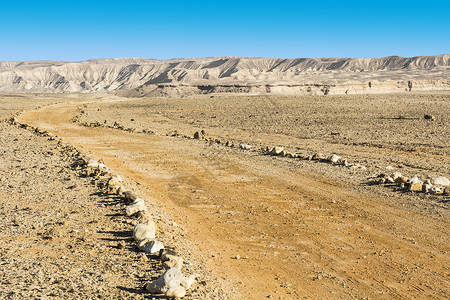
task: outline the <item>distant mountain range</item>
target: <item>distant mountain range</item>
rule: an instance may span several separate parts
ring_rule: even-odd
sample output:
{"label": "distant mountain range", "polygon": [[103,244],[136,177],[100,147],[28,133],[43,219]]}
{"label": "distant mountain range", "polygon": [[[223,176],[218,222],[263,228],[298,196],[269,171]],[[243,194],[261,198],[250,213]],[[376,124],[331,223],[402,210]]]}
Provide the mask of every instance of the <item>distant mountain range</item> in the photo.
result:
{"label": "distant mountain range", "polygon": [[378,93],[423,90],[450,90],[450,54],[431,56],[421,56],[409,58],[394,56],[379,58],[309,58],[285,59],[234,57],[188,58],[162,60],[138,58],[125,58],[95,59],[79,62],[47,61],[0,62],[0,92],[71,92],[75,93],[112,92],[130,96],[183,96],[193,94],[218,93],[301,94]]}

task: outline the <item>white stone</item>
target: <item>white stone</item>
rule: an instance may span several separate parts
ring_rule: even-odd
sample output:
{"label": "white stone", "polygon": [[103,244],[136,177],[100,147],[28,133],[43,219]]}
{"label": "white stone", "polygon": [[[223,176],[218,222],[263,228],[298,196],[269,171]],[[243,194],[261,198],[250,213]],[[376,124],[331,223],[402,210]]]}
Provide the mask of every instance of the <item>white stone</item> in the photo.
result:
{"label": "white stone", "polygon": [[334,154],[332,155],[329,157],[328,156],[328,161],[335,164],[338,163],[338,162],[341,158],[341,156]]}
{"label": "white stone", "polygon": [[439,187],[433,186],[435,187],[431,187],[430,191],[429,189],[430,193],[436,194],[438,194],[442,193],[442,191]]}
{"label": "white stone", "polygon": [[389,170],[393,170],[394,168],[393,167],[389,165],[390,166],[388,166],[384,169]]}
{"label": "white stone", "polygon": [[279,146],[275,146],[277,147],[273,147],[270,151],[270,154],[273,155],[282,155],[280,154],[284,151],[284,147]]}
{"label": "white stone", "polygon": [[134,229],[133,232],[133,238],[137,241],[145,240],[146,239],[151,240],[155,239],[156,235],[156,227],[154,223],[150,224],[137,224]]}
{"label": "white stone", "polygon": [[402,176],[402,174],[401,173],[397,171],[397,172],[392,173],[391,177],[394,181],[398,178],[401,178]]}
{"label": "white stone", "polygon": [[422,191],[426,193],[430,192],[430,190],[431,190],[433,186],[431,184],[425,183],[424,185],[423,183],[422,190]]}
{"label": "white stone", "polygon": [[97,161],[93,160],[89,160],[88,164],[87,162],[87,167],[90,168],[98,168],[99,164]]}
{"label": "white stone", "polygon": [[419,180],[418,176],[413,176],[412,178],[408,180],[408,183],[412,185],[415,184],[420,183],[418,182],[424,183]]}
{"label": "white stone", "polygon": [[152,254],[157,253],[162,249],[164,249],[164,247],[163,243],[155,240],[145,239],[143,240],[141,240],[138,244],[138,248],[143,252]]}
{"label": "white stone", "polygon": [[252,149],[252,146],[248,144],[240,144],[239,147],[240,148],[244,150],[248,150]]}
{"label": "white stone", "polygon": [[393,178],[389,177],[387,178],[386,179],[386,183],[394,183],[394,182]]}
{"label": "white stone", "polygon": [[444,186],[449,186],[450,184],[450,180],[447,178],[443,176],[439,176],[441,177],[435,177],[431,179],[431,184],[435,185]]}
{"label": "white stone", "polygon": [[152,282],[147,284],[146,288],[150,293],[157,294],[165,294],[168,296],[169,293],[173,293],[173,289],[178,289],[181,287],[187,290],[191,287],[196,277],[192,276],[188,277],[184,277],[180,270],[176,268],[172,268],[165,271],[159,278]]}
{"label": "white stone", "polygon": [[136,201],[131,204],[126,206],[125,210],[125,214],[128,216],[131,216],[141,211],[147,211],[147,208],[143,199],[138,198]]}

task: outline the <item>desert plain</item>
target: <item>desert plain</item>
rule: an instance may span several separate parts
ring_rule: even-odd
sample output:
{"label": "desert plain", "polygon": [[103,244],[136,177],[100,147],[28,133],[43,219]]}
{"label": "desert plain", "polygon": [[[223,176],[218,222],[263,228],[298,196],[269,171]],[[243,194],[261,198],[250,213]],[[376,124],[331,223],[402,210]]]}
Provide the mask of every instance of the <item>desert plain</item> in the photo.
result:
{"label": "desert plain", "polygon": [[[34,298],[159,299],[166,296],[150,294],[143,286],[165,272],[158,255],[141,252],[133,238],[133,228],[139,220],[124,214],[126,206],[119,194],[105,192],[100,178],[83,173],[83,161],[89,158],[101,161],[114,174],[123,178],[123,185],[144,200],[157,226],[156,239],[183,257],[182,274],[197,276],[185,299],[364,299],[419,298],[446,299],[450,293],[449,260],[449,187],[435,178],[450,178],[450,92],[444,89],[416,91],[403,88],[397,93],[284,95],[230,91],[159,97],[140,95],[139,89],[128,95],[121,93],[7,93],[0,95],[2,162],[0,169],[1,218],[0,245],[0,297],[14,299]],[[430,180],[430,189],[411,191],[410,180],[415,177],[424,185]]]}

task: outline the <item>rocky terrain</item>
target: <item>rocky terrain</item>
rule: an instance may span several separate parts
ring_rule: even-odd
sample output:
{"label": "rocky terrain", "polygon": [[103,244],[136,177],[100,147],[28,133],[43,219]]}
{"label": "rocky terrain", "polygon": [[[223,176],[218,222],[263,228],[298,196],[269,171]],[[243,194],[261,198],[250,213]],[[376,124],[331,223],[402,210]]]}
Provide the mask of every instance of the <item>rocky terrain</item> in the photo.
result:
{"label": "rocky terrain", "polygon": [[[315,164],[302,166],[319,173],[341,180],[348,180],[357,185],[372,182],[374,177],[384,173],[389,175],[395,171],[400,171],[411,178],[417,175],[423,181],[435,177],[448,176],[450,151],[449,145],[450,121],[447,113],[450,109],[449,95],[445,93],[429,94],[416,94],[398,95],[377,95],[310,97],[269,96],[237,97],[224,96],[187,98],[181,101],[175,98],[148,98],[91,105],[80,107],[76,121],[84,126],[95,127],[105,127],[137,133],[164,135],[188,139],[193,138],[234,148],[247,148],[266,156],[274,146],[281,147],[286,152],[282,155],[309,160],[316,154],[320,155],[316,160],[325,160],[333,154],[344,158],[349,164],[348,168],[356,165],[364,168],[358,172],[352,171],[352,177],[344,170],[335,170]],[[434,207],[440,207],[444,202],[438,197]],[[392,166],[391,170],[384,169]]]}
{"label": "rocky terrain", "polygon": [[[285,96],[233,97],[220,95],[180,98],[123,98],[112,95],[56,95],[41,108],[28,110],[17,116],[16,122],[40,128],[39,132],[47,131],[80,151],[101,160],[114,176],[120,175],[127,190],[132,190],[143,199],[157,226],[156,240],[176,249],[185,260],[182,271],[184,275],[200,274],[186,297],[246,299],[339,298],[445,298],[448,293],[449,196],[446,192],[449,166],[448,92],[430,94],[410,92],[399,95],[376,95],[289,97]],[[142,201],[128,206],[115,193],[115,184],[105,197],[95,193],[105,190],[105,181],[94,174],[87,177],[71,177],[78,187],[93,185],[86,200],[99,204],[98,216],[92,207],[74,221],[63,213],[60,220],[49,219],[48,226],[53,228],[51,241],[68,243],[66,234],[77,237],[70,227],[87,227],[86,244],[70,243],[80,252],[106,247],[102,255],[117,255],[115,266],[131,262],[140,263],[136,276],[113,277],[102,276],[103,295],[113,298],[130,297],[157,297],[149,293],[162,290],[155,279],[164,272],[162,260],[141,251],[153,245],[132,240],[133,226],[140,220],[127,217],[131,209],[142,208]],[[86,282],[97,282],[84,271],[73,269],[74,273],[81,275],[75,285],[85,294],[97,296],[101,293],[84,287]],[[4,240],[10,241],[22,236],[13,230],[26,215],[18,214],[17,222],[7,219]],[[15,272],[5,268],[13,289],[23,294],[20,281],[14,281]],[[4,97],[9,100],[27,99],[32,103],[38,103],[34,98],[49,96],[24,95]],[[66,175],[60,179],[65,192],[73,192],[73,182],[64,185]],[[181,292],[186,278],[182,278],[170,293]],[[40,248],[38,237],[25,245],[31,249]],[[67,290],[77,289],[60,284],[60,295],[71,295]],[[86,263],[88,267],[110,268],[96,260],[95,264]],[[98,224],[105,224],[106,230],[90,234]],[[18,173],[23,182],[27,168],[21,166]],[[5,208],[14,208],[17,199],[5,202]],[[29,232],[39,236],[43,230],[36,226]],[[38,295],[49,296],[46,284],[38,283],[45,287]],[[124,266],[122,273],[116,268],[114,274],[134,272]],[[11,250],[6,258],[20,261]],[[42,266],[27,267],[38,273]],[[31,151],[22,143],[19,151]],[[131,287],[124,291],[125,277]],[[6,168],[5,179],[13,177]],[[58,243],[48,247],[58,249]],[[100,221],[91,223],[93,216]],[[422,189],[415,189],[419,181]],[[65,263],[72,258],[66,255]]]}
{"label": "rocky terrain", "polygon": [[[1,214],[0,255],[1,259],[0,270],[1,275],[0,298],[5,299],[122,299],[126,298],[141,299],[156,299],[161,297],[150,293],[143,287],[158,278],[165,270],[163,263],[156,253],[142,253],[133,237],[133,228],[138,221],[136,217],[127,216],[126,204],[118,195],[109,193],[98,185],[98,178],[87,176],[85,156],[73,147],[65,144],[57,137],[39,129],[10,123],[10,117],[25,109],[30,109],[62,101],[60,97],[42,95],[32,98],[21,95],[4,95],[0,97],[1,106],[0,139],[2,163],[0,167],[0,206]],[[220,285],[221,280],[211,276],[209,271],[205,270],[202,262],[190,257],[195,248],[181,237],[186,234],[156,203],[151,203],[150,211],[158,227],[156,234],[166,247],[184,257],[184,262],[180,267],[184,273],[197,275],[197,280],[185,297],[189,299],[211,299],[232,298],[232,288]]]}
{"label": "rocky terrain", "polygon": [[102,59],[74,62],[33,61],[29,62],[0,62],[0,92],[112,92],[127,96],[182,96],[215,93],[314,95],[351,94],[373,94],[414,91],[450,90],[450,54],[439,55],[407,58],[394,56],[381,58],[312,58],[282,59],[231,57],[191,58],[165,60],[145,59],[138,58]]}

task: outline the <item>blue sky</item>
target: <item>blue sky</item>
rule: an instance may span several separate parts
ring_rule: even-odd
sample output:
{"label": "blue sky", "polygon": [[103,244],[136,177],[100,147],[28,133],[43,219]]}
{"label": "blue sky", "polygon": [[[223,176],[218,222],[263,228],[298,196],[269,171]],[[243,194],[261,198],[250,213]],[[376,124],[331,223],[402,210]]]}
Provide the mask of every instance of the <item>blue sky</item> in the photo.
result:
{"label": "blue sky", "polygon": [[287,58],[310,57],[379,57],[393,55],[407,56],[432,55],[450,53],[450,0],[415,1],[411,0],[371,1],[233,1],[150,1],[60,1],[3,1],[0,5],[0,61],[17,60],[64,60],[77,61],[94,58],[127,57],[139,57],[163,59],[179,57],[232,56],[278,57]]}

